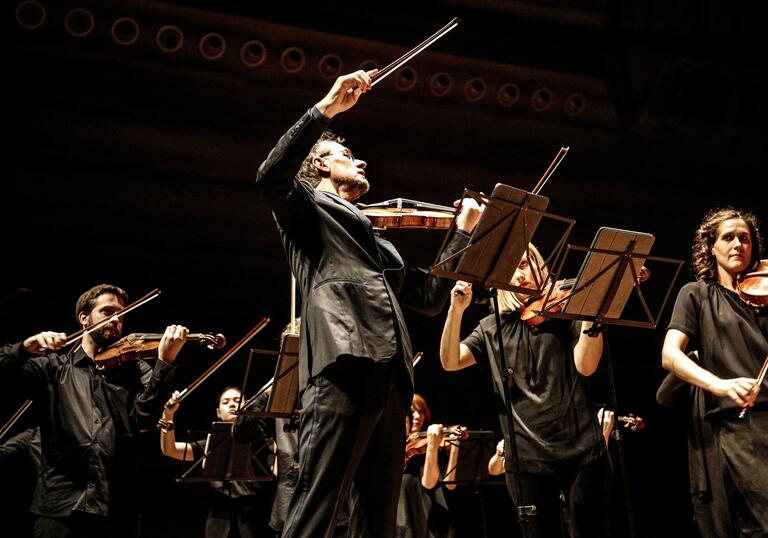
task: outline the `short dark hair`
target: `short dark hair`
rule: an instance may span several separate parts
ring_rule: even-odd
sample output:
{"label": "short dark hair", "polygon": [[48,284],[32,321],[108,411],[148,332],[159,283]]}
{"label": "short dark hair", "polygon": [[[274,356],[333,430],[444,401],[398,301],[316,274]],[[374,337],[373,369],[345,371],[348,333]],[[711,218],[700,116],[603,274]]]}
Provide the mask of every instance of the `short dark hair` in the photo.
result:
{"label": "short dark hair", "polygon": [[115,295],[125,306],[128,302],[128,294],[120,288],[111,284],[101,284],[91,288],[80,296],[76,304],[76,319],[79,324],[79,317],[80,313],[90,314],[94,307],[98,297],[104,294],[110,294]]}
{"label": "short dark hair", "polygon": [[243,394],[242,396],[241,388],[237,386],[230,385],[225,387],[220,391],[219,392],[216,397],[216,406],[218,409],[223,394],[230,390],[236,390],[240,395],[241,399],[243,399]]}
{"label": "short dark hair", "polygon": [[733,219],[740,219],[744,220],[750,231],[752,242],[752,254],[749,266],[750,270],[761,258],[763,243],[763,239],[759,229],[759,223],[757,218],[752,212],[727,206],[709,210],[696,230],[692,248],[692,271],[696,280],[717,281],[717,266],[715,258],[711,251],[712,247],[717,239],[718,229],[723,222]]}
{"label": "short dark hair", "polygon": [[313,161],[315,157],[323,157],[329,154],[328,152],[322,152],[321,147],[323,143],[329,141],[341,144],[346,140],[343,137],[329,130],[325,130],[312,148],[300,167],[299,174],[300,178],[309,181],[313,188],[317,186],[323,178],[320,174],[318,169],[314,166]]}

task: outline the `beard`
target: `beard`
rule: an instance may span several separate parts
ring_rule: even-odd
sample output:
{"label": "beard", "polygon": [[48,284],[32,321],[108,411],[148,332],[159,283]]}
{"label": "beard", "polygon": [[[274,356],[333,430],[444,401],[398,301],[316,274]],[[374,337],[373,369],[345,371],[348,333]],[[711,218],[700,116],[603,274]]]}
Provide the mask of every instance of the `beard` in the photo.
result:
{"label": "beard", "polygon": [[368,192],[370,186],[368,180],[364,177],[360,178],[356,177],[352,179],[344,179],[338,181],[338,191],[346,194],[345,198],[350,201],[354,201],[363,195]]}
{"label": "beard", "polygon": [[90,333],[90,335],[99,349],[104,349],[121,338],[121,332],[113,323],[109,323]]}

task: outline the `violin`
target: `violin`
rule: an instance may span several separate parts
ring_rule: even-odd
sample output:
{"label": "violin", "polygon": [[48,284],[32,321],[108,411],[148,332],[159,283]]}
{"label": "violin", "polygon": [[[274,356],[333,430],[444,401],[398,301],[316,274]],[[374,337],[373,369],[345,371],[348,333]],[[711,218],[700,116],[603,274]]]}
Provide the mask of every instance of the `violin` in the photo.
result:
{"label": "violin", "polygon": [[[528,327],[532,329],[536,328],[548,319],[547,314],[561,312],[568,298],[575,283],[576,279],[572,278],[555,282],[552,291],[541,296],[530,298],[520,309],[521,319]],[[650,276],[650,271],[643,265],[638,272],[637,277],[637,283],[645,282]]]}
{"label": "violin", "polygon": [[737,284],[738,292],[742,300],[754,307],[762,307],[768,305],[768,260],[760,260],[754,270],[747,273],[741,274],[737,277]]}
{"label": "violin", "polygon": [[[420,431],[409,434],[406,442],[404,463],[406,463],[414,456],[426,453],[428,442],[427,431]],[[468,436],[467,427],[456,425],[443,428],[443,433],[438,450],[448,450],[460,440]]]}
{"label": "violin", "polygon": [[[163,333],[131,333],[98,352],[94,359],[97,370],[104,370],[124,363],[141,359],[157,358],[158,350]],[[196,341],[210,349],[220,349],[226,345],[226,338],[220,334],[213,335],[207,334],[194,333],[187,336],[187,341]]]}
{"label": "violin", "polygon": [[372,223],[373,227],[380,230],[396,228],[405,228],[412,229],[416,228],[427,229],[449,229],[455,215],[438,211],[408,209],[382,208],[362,209],[362,211]]}
{"label": "violin", "polygon": [[624,428],[629,428],[633,433],[639,430],[644,428],[645,424],[643,418],[630,413],[630,415],[626,416],[618,416],[614,419],[624,424]]}
{"label": "violin", "polygon": [[370,220],[374,228],[381,230],[394,228],[415,229],[450,229],[456,213],[455,208],[400,198],[382,202],[368,205],[358,204],[361,210]]}

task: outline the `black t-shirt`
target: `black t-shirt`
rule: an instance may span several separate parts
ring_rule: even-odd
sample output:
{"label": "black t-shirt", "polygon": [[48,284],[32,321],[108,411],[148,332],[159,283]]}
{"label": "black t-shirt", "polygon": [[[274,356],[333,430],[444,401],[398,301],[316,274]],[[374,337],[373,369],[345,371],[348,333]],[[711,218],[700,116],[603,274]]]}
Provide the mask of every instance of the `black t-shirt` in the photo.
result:
{"label": "black t-shirt", "polygon": [[[550,320],[540,326],[536,335],[520,319],[519,312],[501,314],[501,325],[506,361],[514,371],[512,391],[514,408],[516,414],[514,423],[520,468],[524,472],[545,473],[561,472],[594,461],[605,449],[591,397],[587,378],[577,372],[572,351],[580,335],[581,321]],[[472,334],[463,341],[481,366],[490,368],[495,392],[499,397],[499,417],[505,438],[508,439],[505,398],[501,361],[498,351],[496,318],[492,315],[481,320]],[[511,447],[509,441],[505,445],[507,471],[512,471]]]}
{"label": "black t-shirt", "polygon": [[[716,283],[699,281],[686,284],[679,292],[668,329],[677,329],[689,337],[688,349],[698,349],[700,363],[703,368],[724,379],[740,377],[756,377],[768,353],[768,309],[754,309],[740,299],[737,294]],[[716,397],[707,391],[706,406],[708,418],[722,412],[735,412],[740,409],[734,401],[727,397]],[[756,402],[756,408],[768,407],[768,391],[765,382]]]}

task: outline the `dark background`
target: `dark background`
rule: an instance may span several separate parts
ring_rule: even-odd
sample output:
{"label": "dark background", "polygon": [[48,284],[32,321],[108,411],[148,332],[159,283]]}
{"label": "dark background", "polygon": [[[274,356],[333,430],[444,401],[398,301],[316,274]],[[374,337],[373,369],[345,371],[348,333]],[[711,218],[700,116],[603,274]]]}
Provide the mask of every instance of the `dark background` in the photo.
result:
{"label": "dark background", "polygon": [[[687,260],[694,228],[708,208],[729,204],[762,212],[765,180],[762,165],[768,143],[765,126],[766,65],[755,53],[766,49],[762,25],[767,9],[763,2],[559,0],[503,1],[329,2],[309,10],[288,2],[85,0],[79,2],[39,0],[3,4],[4,115],[11,131],[4,147],[2,234],[4,277],[0,283],[0,336],[14,342],[43,330],[75,331],[74,304],[81,291],[101,282],[115,282],[136,298],[157,287],[163,294],[126,319],[125,331],[161,332],[169,323],[182,323],[194,332],[223,332],[233,344],[265,315],[273,320],[251,345],[275,350],[280,329],[289,321],[290,275],[269,211],[253,190],[254,172],[276,140],[304,110],[323,96],[336,76],[365,66],[384,66],[457,15],[463,18],[458,28],[379,85],[333,125],[347,136],[356,157],[367,160],[372,189],[363,202],[402,197],[449,205],[466,188],[488,192],[500,181],[530,191],[561,145],[571,151],[544,190],[552,213],[576,220],[569,243],[586,246],[601,225],[654,233],[654,255]],[[666,306],[656,328],[611,328],[608,337],[621,414],[637,413],[648,427],[625,438],[626,468],[638,536],[690,536],[684,412],[658,409],[653,396],[661,379],[660,348],[671,305]],[[428,399],[436,422],[465,424],[473,429],[497,429],[487,375],[477,369],[451,374],[441,372],[437,354],[443,315],[431,320],[412,316],[413,341],[426,354],[416,370],[416,389]],[[159,456],[155,431],[144,436],[145,492],[141,499],[146,535],[198,535],[202,511],[199,488],[173,484],[179,468]],[[490,486],[456,495],[466,536],[482,536],[481,500],[489,537],[512,533],[512,516],[502,488]],[[240,384],[248,353],[242,352],[185,401],[177,419],[181,429],[203,430],[213,417],[216,391],[228,384]],[[385,232],[409,262],[429,267],[444,236],[438,231]],[[221,354],[187,346],[179,362],[180,384],[191,381]],[[259,386],[273,374],[274,358],[256,356],[250,387]],[[616,474],[617,535],[628,535],[621,483]],[[653,290],[658,308],[671,275],[657,265]],[[607,401],[606,361],[593,379],[597,401]],[[2,409],[8,417],[22,400],[7,390]],[[466,333],[486,311],[476,306],[466,317]],[[689,277],[688,264],[673,285],[673,295]]]}

